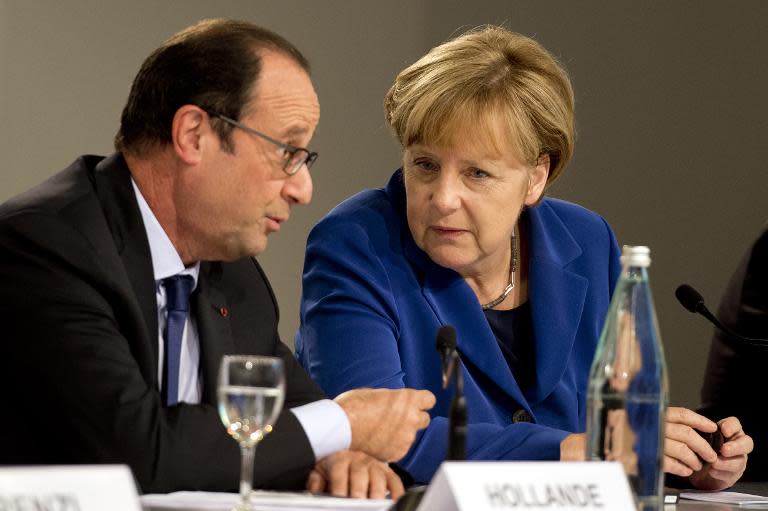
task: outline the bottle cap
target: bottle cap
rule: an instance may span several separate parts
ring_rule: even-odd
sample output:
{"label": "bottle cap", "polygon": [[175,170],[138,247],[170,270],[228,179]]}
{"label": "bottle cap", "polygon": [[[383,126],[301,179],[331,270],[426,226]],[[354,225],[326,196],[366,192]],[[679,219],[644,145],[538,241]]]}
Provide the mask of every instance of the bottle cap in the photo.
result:
{"label": "bottle cap", "polygon": [[650,256],[650,249],[645,246],[634,246],[624,245],[621,258],[621,264],[624,266],[630,265],[628,266],[646,267],[650,266],[651,261]]}

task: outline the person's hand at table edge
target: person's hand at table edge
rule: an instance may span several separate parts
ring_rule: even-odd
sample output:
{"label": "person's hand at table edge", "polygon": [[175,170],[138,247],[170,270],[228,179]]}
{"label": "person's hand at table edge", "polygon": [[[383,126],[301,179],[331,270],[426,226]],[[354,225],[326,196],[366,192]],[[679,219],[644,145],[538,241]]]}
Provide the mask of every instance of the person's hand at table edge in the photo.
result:
{"label": "person's hand at table edge", "polygon": [[399,477],[387,464],[359,451],[340,451],[319,461],[308,477],[307,488],[312,493],[327,493],[333,496],[344,497],[382,499],[387,497],[387,491],[392,499],[397,500],[404,492],[404,487]]}
{"label": "person's hand at table edge", "polygon": [[752,452],[754,445],[753,439],[743,431],[740,421],[735,417],[729,417],[719,421],[718,426],[724,440],[715,460],[705,464],[701,470],[694,472],[688,479],[695,488],[705,490],[722,490],[733,486],[741,477],[746,469],[748,454]]}

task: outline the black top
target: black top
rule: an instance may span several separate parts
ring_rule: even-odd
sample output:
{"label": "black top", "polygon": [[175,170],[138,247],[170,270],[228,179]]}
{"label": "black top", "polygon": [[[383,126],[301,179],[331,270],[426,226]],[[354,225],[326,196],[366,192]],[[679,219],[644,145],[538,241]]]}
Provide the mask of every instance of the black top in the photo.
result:
{"label": "black top", "polygon": [[508,310],[496,310],[490,309],[483,311],[494,334],[505,359],[520,388],[524,391],[535,383],[536,372],[535,357],[535,345],[533,336],[531,315],[529,301],[516,308]]}
{"label": "black top", "polygon": [[[753,346],[730,339],[725,333],[715,331],[711,344],[708,362],[701,393],[702,401],[700,411],[715,421],[733,415],[739,419],[745,432],[753,437],[756,449],[750,454],[743,481],[768,481],[768,415],[765,411],[766,366],[768,368],[768,347]],[[768,338],[768,251],[768,223],[744,256],[738,268],[733,275],[721,301],[718,313],[719,318],[727,327],[744,336],[755,338]]]}

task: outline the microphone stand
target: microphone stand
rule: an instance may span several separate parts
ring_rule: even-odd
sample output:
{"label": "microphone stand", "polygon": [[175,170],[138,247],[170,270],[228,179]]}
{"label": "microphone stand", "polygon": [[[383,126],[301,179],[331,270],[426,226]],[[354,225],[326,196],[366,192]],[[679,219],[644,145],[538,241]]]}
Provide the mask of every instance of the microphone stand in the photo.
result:
{"label": "microphone stand", "polygon": [[[452,379],[455,387],[455,393],[451,405],[449,415],[449,426],[448,449],[446,461],[464,461],[466,456],[467,418],[467,406],[464,394],[464,388],[463,376],[460,365],[460,356],[454,348],[449,355],[449,361],[444,368],[443,377],[443,388],[447,388]],[[394,505],[390,507],[390,511],[416,511],[427,489],[426,484],[408,490]]]}

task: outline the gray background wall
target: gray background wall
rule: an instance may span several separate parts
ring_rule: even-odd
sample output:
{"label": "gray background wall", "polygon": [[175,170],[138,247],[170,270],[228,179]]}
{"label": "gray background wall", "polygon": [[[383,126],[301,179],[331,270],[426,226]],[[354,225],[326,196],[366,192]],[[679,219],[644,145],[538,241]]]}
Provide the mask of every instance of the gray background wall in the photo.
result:
{"label": "gray background wall", "polygon": [[396,72],[460,29],[484,23],[499,23],[536,38],[561,59],[572,74],[577,98],[578,139],[575,159],[551,193],[594,209],[609,220],[621,243],[649,245],[653,250],[652,283],[671,376],[672,403],[696,405],[711,329],[676,305],[672,294],[678,282],[691,282],[715,305],[740,256],[768,216],[765,163],[768,159],[767,100],[768,3],[761,0],[730,2],[700,1],[659,2],[615,1],[391,1],[154,1],[110,2],[77,0],[28,2],[0,0],[0,190],[1,201],[48,177],[82,153],[107,153],[132,79],[144,57],[171,34],[203,17],[238,17],[272,28],[296,44],[314,64],[314,80],[322,105],[322,120],[312,146],[322,153],[315,170],[316,192],[312,205],[295,210],[287,229],[271,239],[268,251],[261,257],[278,295],[282,309],[281,334],[290,345],[296,328],[304,247],[307,231],[331,206],[364,187],[381,186],[398,163],[399,152],[382,119],[381,100]]}

